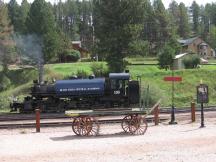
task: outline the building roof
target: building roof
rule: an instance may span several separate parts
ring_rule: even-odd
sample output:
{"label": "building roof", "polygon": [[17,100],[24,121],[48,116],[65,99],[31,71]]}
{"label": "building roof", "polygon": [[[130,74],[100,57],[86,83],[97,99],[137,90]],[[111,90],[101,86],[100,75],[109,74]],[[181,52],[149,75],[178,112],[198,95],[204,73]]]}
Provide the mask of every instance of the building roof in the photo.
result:
{"label": "building roof", "polygon": [[199,45],[202,46],[207,46],[209,45],[204,42],[203,42]]}
{"label": "building roof", "polygon": [[178,42],[182,44],[184,46],[192,44],[194,41],[195,40],[200,37],[192,37],[194,38],[184,39],[179,39]]}
{"label": "building roof", "polygon": [[203,59],[205,58],[200,58],[200,62],[204,64],[209,62],[208,61],[208,60]]}
{"label": "building roof", "polygon": [[184,53],[176,55],[174,59],[178,59],[188,54],[189,53]]}
{"label": "building roof", "polygon": [[81,41],[71,41],[72,43],[72,45],[79,45],[80,48],[81,46]]}

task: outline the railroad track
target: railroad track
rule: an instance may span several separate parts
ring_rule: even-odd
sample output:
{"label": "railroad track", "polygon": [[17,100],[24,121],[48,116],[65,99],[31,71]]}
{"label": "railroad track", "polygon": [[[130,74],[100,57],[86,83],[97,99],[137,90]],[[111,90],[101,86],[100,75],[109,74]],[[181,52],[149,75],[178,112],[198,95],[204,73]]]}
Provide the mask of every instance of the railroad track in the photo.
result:
{"label": "railroad track", "polygon": [[[7,123],[1,124],[0,122],[0,129],[7,129],[24,128],[34,128],[36,126],[35,121],[30,121],[32,122],[18,123]],[[42,127],[59,127],[68,126],[72,126],[72,121],[59,121],[55,122],[56,121],[52,122],[41,122],[40,125]],[[98,123],[101,124],[109,124],[120,123],[122,122],[122,118],[117,118],[119,119],[113,118],[115,119],[108,119],[98,120]],[[148,117],[146,118],[147,122],[149,122],[153,121],[153,117]],[[167,120],[167,118],[160,118],[160,122],[161,121]]]}
{"label": "railroad track", "polygon": [[[36,127],[35,120],[27,121],[28,120],[23,120],[22,123],[16,123],[21,121],[17,121],[1,122],[0,123],[0,129],[6,129],[25,128],[34,128]],[[43,127],[56,127],[71,126],[72,124],[72,120],[70,119],[65,119],[61,118],[63,119],[57,119],[61,121],[52,121],[49,119],[41,120],[40,126]],[[111,120],[110,118],[108,119],[98,120],[99,124],[108,124],[117,123],[121,123],[122,119],[122,117],[114,118],[111,117]],[[176,114],[176,119],[179,120],[189,120],[190,118],[190,113],[184,112],[182,113]],[[163,114],[163,112],[160,116],[160,122],[162,122],[170,120],[170,114]],[[216,111],[212,112],[211,111],[207,111],[205,114],[205,117],[208,118],[215,118],[216,116]],[[153,116],[149,116],[148,118],[147,116],[147,122],[153,122]],[[196,117],[199,121],[200,115],[200,114],[198,111],[196,114]]]}
{"label": "railroad track", "polygon": [[[35,115],[34,113],[28,114],[10,113],[6,113],[4,114],[0,114],[0,122],[5,121],[14,121],[29,120],[33,120],[35,119]],[[63,113],[41,113],[41,119],[65,119],[70,118]],[[185,107],[183,108],[176,108],[175,111],[177,113],[190,113],[191,110],[190,107]],[[165,114],[169,114],[171,110],[171,108],[169,107],[165,107],[160,109],[160,113]],[[204,108],[205,113],[206,112],[211,111],[216,111],[216,106],[208,106]],[[200,111],[200,107],[196,107],[196,111]]]}
{"label": "railroad track", "polygon": [[[29,120],[33,120],[35,119],[35,115],[34,113],[28,114],[11,113],[4,113],[6,114],[1,114],[0,117],[0,122],[3,121],[14,121]],[[63,113],[41,113],[40,118],[43,119],[60,119],[71,118],[67,116]]]}
{"label": "railroad track", "polygon": [[[13,113],[10,113],[6,114],[1,114],[0,117],[0,129],[27,128],[34,128],[35,126],[35,114],[23,114]],[[70,117],[65,115],[64,113],[49,113],[51,114],[46,113],[42,113],[41,116],[41,127],[53,127],[70,126],[71,124]],[[186,107],[188,108],[177,108],[176,110],[176,114],[181,114],[180,118],[184,119],[188,117],[190,114],[190,107]],[[161,108],[160,111],[161,114],[160,121],[167,120],[171,117],[169,116],[171,109],[169,108]],[[209,117],[214,118],[216,115],[216,107],[214,106],[209,106],[205,108],[204,107],[205,112],[214,112],[212,115],[212,113],[208,115]],[[104,123],[120,123],[122,119],[117,119],[115,118],[113,119],[99,120],[99,123],[103,124]],[[199,114],[200,108],[199,107],[195,109],[199,117]],[[153,117],[148,117],[147,120],[149,121],[153,121]],[[51,121],[53,120],[59,120],[57,121]],[[22,123],[16,123],[19,122],[22,121]]]}

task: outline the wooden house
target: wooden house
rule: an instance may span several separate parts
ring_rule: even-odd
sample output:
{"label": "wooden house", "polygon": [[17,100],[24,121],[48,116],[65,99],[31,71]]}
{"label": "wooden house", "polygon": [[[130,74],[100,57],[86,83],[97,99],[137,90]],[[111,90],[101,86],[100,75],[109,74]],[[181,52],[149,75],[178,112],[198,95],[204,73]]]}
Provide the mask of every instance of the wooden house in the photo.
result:
{"label": "wooden house", "polygon": [[205,59],[212,58],[210,57],[215,57],[215,51],[205,42],[199,37],[193,37],[195,38],[183,39],[177,41],[181,44],[182,48],[181,54],[182,53],[188,53],[186,52],[192,53],[196,53],[200,55],[200,57],[201,57]]}
{"label": "wooden house", "polygon": [[80,55],[81,60],[83,58],[89,58],[90,56],[90,55],[89,51],[83,48],[82,49],[81,42],[82,41],[72,41],[72,48],[78,51],[79,51],[81,56]]}

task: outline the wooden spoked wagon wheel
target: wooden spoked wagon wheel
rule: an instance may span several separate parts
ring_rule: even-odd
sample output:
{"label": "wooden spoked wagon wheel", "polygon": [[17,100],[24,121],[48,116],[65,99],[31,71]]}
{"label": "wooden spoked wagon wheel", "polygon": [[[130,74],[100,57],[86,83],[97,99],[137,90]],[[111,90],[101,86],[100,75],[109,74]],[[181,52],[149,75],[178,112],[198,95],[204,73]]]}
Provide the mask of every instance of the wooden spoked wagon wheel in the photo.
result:
{"label": "wooden spoked wagon wheel", "polygon": [[74,119],[72,123],[72,128],[73,132],[77,135],[80,135],[79,131],[78,124],[81,119],[82,118],[78,117]]}
{"label": "wooden spoked wagon wheel", "polygon": [[75,118],[72,124],[72,129],[75,134],[81,136],[94,136],[99,134],[99,124],[95,118],[89,117],[78,117],[76,118]]}
{"label": "wooden spoked wagon wheel", "polygon": [[124,132],[129,133],[130,132],[129,127],[131,121],[133,117],[133,115],[128,115],[124,117],[121,123],[121,126],[124,131]]}
{"label": "wooden spoked wagon wheel", "polygon": [[139,135],[143,135],[146,131],[148,126],[146,121],[145,118],[139,115],[133,115],[132,119],[130,120],[129,127],[129,132],[130,134]]}

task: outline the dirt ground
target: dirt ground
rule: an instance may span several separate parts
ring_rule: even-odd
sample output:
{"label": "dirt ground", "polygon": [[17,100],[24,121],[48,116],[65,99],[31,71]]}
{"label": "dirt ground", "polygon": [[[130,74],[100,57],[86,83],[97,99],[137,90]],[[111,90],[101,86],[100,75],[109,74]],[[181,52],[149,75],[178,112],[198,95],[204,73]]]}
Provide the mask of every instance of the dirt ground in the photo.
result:
{"label": "dirt ground", "polygon": [[136,161],[157,162],[216,162],[216,118],[205,119],[206,128],[199,128],[201,122],[191,123],[187,120],[179,121],[177,125],[167,125],[168,121],[162,123],[158,126],[154,126],[153,123],[149,123],[148,129],[145,135],[137,136],[133,136],[122,133],[122,131],[119,124],[105,125],[101,125],[101,135],[96,137],[78,137],[73,134],[70,127],[54,128],[41,128],[41,133],[35,133],[35,129],[24,129],[0,130],[0,162],[78,162],[82,161],[99,162],[123,161],[132,162]]}

